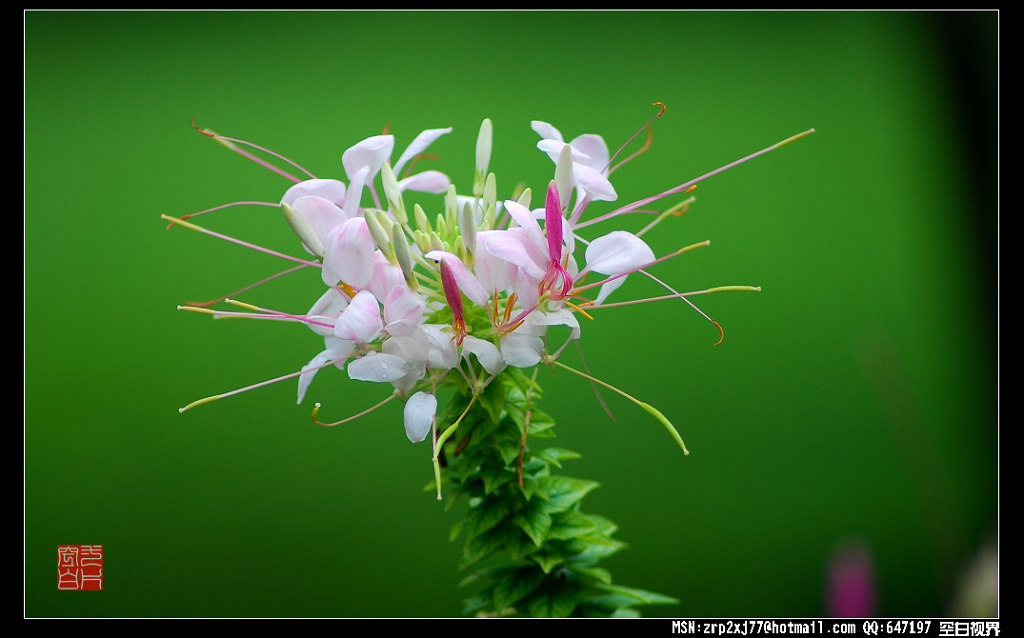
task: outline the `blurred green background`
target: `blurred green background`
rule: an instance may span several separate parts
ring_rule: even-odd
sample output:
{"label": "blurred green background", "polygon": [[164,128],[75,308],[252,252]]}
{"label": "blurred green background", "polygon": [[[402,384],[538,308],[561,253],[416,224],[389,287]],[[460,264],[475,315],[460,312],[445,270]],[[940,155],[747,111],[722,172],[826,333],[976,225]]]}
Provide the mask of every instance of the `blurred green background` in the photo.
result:
{"label": "blurred green background", "polygon": [[[334,369],[320,373],[301,407],[291,380],[178,414],[190,401],[295,371],[323,347],[320,338],[302,327],[268,322],[220,321],[176,311],[176,304],[221,296],[284,267],[271,258],[161,221],[238,199],[277,201],[289,183],[194,132],[189,122],[272,148],[322,176],[343,178],[341,151],[390,125],[399,152],[422,128],[455,127],[431,148],[463,191],[470,185],[476,131],[483,116],[495,122],[493,167],[503,197],[520,181],[541,189],[553,171],[528,123],[545,119],[568,136],[598,132],[614,150],[665,102],[650,151],[612,176],[622,204],[663,190],[813,126],[816,134],[701,184],[691,212],[647,236],[657,255],[706,238],[712,245],[657,267],[657,274],[683,291],[728,284],[762,285],[763,293],[704,296],[698,305],[723,325],[726,337],[680,302],[605,311],[583,326],[583,351],[593,374],[656,406],[677,424],[692,453],[684,458],[660,425],[630,403],[604,395],[618,420],[610,421],[581,379],[544,373],[545,409],[560,423],[557,444],[583,453],[566,472],[602,483],[585,507],[616,521],[629,548],[608,561],[616,582],[673,595],[680,605],[647,609],[657,616],[820,616],[827,613],[826,574],[831,555],[852,543],[870,549],[877,577],[877,615],[939,616],[951,613],[965,573],[986,544],[997,543],[998,501],[996,107],[999,15],[994,12],[604,12],[600,13],[34,12],[25,13],[25,231],[24,612],[29,617],[459,616],[459,544],[447,540],[463,506],[448,511],[421,488],[431,479],[429,448],[406,440],[397,404],[344,427],[323,430],[308,420],[313,401],[322,401],[325,419],[340,419],[383,399],[387,389],[353,382]],[[199,219],[206,227],[294,254],[302,251],[274,209],[246,206]],[[56,590],[56,545],[93,543],[105,545],[104,592],[86,594]],[[302,313],[322,291],[318,276],[303,273],[244,295],[249,302]],[[658,292],[635,276],[616,295],[620,300]]]}

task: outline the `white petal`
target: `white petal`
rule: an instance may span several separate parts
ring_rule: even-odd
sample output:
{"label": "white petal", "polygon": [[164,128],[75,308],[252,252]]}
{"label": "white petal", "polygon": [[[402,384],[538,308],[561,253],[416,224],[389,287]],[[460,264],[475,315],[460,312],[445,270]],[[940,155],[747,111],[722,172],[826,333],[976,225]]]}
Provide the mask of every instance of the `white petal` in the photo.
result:
{"label": "white petal", "polygon": [[354,182],[354,175],[364,167],[369,167],[369,179],[375,176],[381,166],[391,155],[394,145],[394,137],[390,135],[378,135],[366,139],[349,148],[343,153],[342,162],[350,181]]}
{"label": "white petal", "polygon": [[297,397],[297,404],[301,404],[305,394],[309,386],[320,367],[332,360],[332,357],[327,350],[318,354],[306,365],[302,369],[302,373],[299,375]]}
{"label": "white petal", "polygon": [[332,337],[325,338],[326,349],[317,355],[306,365],[302,369],[298,382],[297,405],[301,403],[310,384],[318,371],[328,363],[335,360],[341,360],[335,365],[340,367],[340,363],[354,350],[354,345],[349,342],[343,342]]}
{"label": "white petal", "polygon": [[409,398],[405,405],[404,412],[404,423],[407,436],[411,442],[419,442],[424,440],[432,428],[437,406],[437,400],[434,395],[423,392],[417,392]]}
{"label": "white petal", "polygon": [[463,341],[462,347],[464,356],[471,354],[476,355],[477,359],[486,371],[490,374],[496,374],[505,368],[506,364],[501,355],[497,347],[492,342],[466,335]]}
{"label": "white petal", "polygon": [[291,208],[315,237],[313,246],[309,246],[310,242],[300,236],[308,251],[317,256],[323,256],[323,251],[318,252],[315,248],[315,243],[319,243],[321,249],[326,246],[327,239],[331,231],[345,222],[349,218],[340,207],[323,197],[312,195],[298,197],[291,204]]}
{"label": "white petal", "polygon": [[539,120],[531,121],[531,128],[540,135],[543,139],[551,139],[559,141],[563,141],[563,138],[559,130],[550,124]]}
{"label": "white petal", "polygon": [[348,368],[349,377],[354,380],[374,382],[390,382],[402,378],[407,373],[404,369],[405,361],[399,357],[383,353],[371,353],[349,363]]}
{"label": "white petal", "polygon": [[[537,220],[537,216],[530,210],[524,206],[512,200],[506,200],[506,209],[533,244],[540,250],[542,254],[547,255],[547,239]],[[541,208],[537,210],[543,212]]]}
{"label": "white petal", "polygon": [[487,244],[488,237],[492,235],[499,235],[506,231],[500,230],[478,232],[474,260],[474,272],[483,287],[489,291],[502,291],[512,286],[515,276],[516,269],[515,265],[491,252]]}
{"label": "white petal", "polygon": [[398,187],[400,192],[407,190],[422,192],[439,194],[444,193],[449,189],[451,182],[450,178],[445,174],[439,171],[433,170],[427,170],[403,179],[398,182]]}
{"label": "white petal", "polygon": [[534,280],[534,285],[542,279],[546,273],[548,259],[545,253],[526,237],[526,233],[520,228],[514,228],[506,230],[495,231],[485,238],[487,251],[493,256],[510,264],[520,269]]}
{"label": "white petal", "polygon": [[451,334],[447,333],[447,326],[442,326],[435,324],[423,324],[422,330],[427,339],[428,349],[427,364],[431,367],[437,369],[453,369],[458,362],[458,351]]}
{"label": "white petal", "polygon": [[602,173],[606,169],[609,162],[609,152],[606,144],[601,136],[594,134],[584,134],[574,138],[570,144],[574,151],[574,160],[576,155],[575,150],[589,159],[585,163],[590,167]]}
{"label": "white petal", "polygon": [[355,288],[364,288],[371,278],[374,270],[374,254],[376,246],[365,220],[361,217],[354,217],[331,231],[325,244],[325,255],[322,271],[322,277],[325,284],[332,286],[342,281]]}
{"label": "white petal", "polygon": [[365,288],[371,291],[377,299],[383,302],[394,288],[406,285],[403,273],[400,267],[389,262],[382,252],[376,250],[373,256],[373,274]]}
{"label": "white petal", "polygon": [[578,186],[585,190],[591,199],[601,201],[615,201],[617,198],[617,194],[607,177],[600,171],[582,163],[573,163],[574,173]]}
{"label": "white petal", "polygon": [[[308,311],[306,317],[315,323],[306,323],[314,332],[323,336],[334,335],[334,325],[338,316],[348,304],[347,300],[336,288],[329,288]],[[319,324],[330,324],[325,326]]]}
{"label": "white petal", "polygon": [[383,327],[378,303],[375,297],[368,291],[363,290],[357,294],[335,322],[335,335],[340,339],[353,341],[359,343],[370,343],[379,335]]}
{"label": "white petal", "polygon": [[651,263],[655,258],[653,252],[643,240],[626,231],[612,231],[606,235],[596,238],[587,248],[585,254],[587,265],[585,271],[593,271],[609,275],[616,275],[627,272]]}
{"label": "white petal", "polygon": [[577,339],[580,335],[580,329],[578,321],[573,313],[564,307],[550,312],[545,312],[535,311],[528,316],[526,323],[538,326],[565,325],[569,327],[571,331],[571,339]]}
{"label": "white petal", "polygon": [[372,167],[364,166],[357,170],[355,174],[350,177],[350,184],[347,192],[343,209],[348,217],[353,218],[360,215],[359,210],[363,189],[367,181],[372,181],[374,174],[370,172]]}
{"label": "white petal", "polygon": [[417,155],[421,153],[442,135],[452,132],[452,127],[446,128],[428,129],[421,132],[406,149],[394,165],[393,169],[396,174],[400,173],[401,169],[405,163]]}
{"label": "white petal", "polygon": [[426,303],[422,296],[403,285],[393,288],[384,303],[384,315],[387,331],[392,335],[398,336],[411,334],[419,325],[426,307]]}
{"label": "white petal", "polygon": [[522,333],[518,330],[501,338],[501,353],[504,360],[510,366],[522,368],[530,368],[540,362],[543,342],[540,337]]}
{"label": "white petal", "polygon": [[345,184],[339,180],[314,178],[296,184],[289,188],[281,199],[282,203],[293,204],[298,198],[306,196],[316,196],[321,197],[339,206],[343,205],[346,191]]}
{"label": "white petal", "polygon": [[625,282],[626,276],[623,276],[607,282],[601,286],[597,295],[594,301],[594,305],[599,305],[613,292],[620,287]]}

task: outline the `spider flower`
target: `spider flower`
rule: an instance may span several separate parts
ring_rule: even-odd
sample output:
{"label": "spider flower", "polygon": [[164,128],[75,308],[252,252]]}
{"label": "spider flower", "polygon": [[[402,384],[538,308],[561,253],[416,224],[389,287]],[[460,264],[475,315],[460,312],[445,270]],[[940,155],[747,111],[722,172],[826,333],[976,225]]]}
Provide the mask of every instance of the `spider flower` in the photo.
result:
{"label": "spider flower", "polygon": [[[689,298],[697,295],[730,290],[760,290],[753,286],[727,286],[680,293],[650,272],[657,264],[709,243],[701,241],[658,258],[641,236],[694,203],[690,193],[701,180],[804,136],[804,132],[690,181],[587,218],[590,206],[619,199],[610,179],[612,172],[641,153],[635,153],[613,167],[614,158],[601,136],[587,133],[567,142],[554,126],[535,119],[531,126],[542,138],[536,147],[556,163],[554,173],[544,190],[544,206],[531,210],[529,187],[499,201],[495,175],[489,171],[493,124],[485,119],[475,142],[475,170],[468,189],[461,193],[447,174],[437,170],[412,171],[432,144],[452,128],[429,129],[418,134],[392,165],[395,138],[388,134],[367,137],[341,154],[345,179],[319,178],[293,162],[262,147],[205,130],[201,132],[291,181],[278,202],[237,202],[177,218],[164,215],[170,222],[292,262],[292,267],[212,301],[179,307],[219,317],[245,317],[303,324],[323,339],[323,349],[295,372],[191,403],[185,409],[284,379],[298,378],[297,402],[302,403],[320,369],[333,366],[345,370],[351,380],[391,385],[390,394],[376,407],[396,398],[404,402],[403,420],[406,436],[413,442],[423,441],[432,430],[435,472],[438,466],[438,449],[458,424],[457,420],[437,437],[438,393],[448,386],[468,389],[474,400],[508,368],[531,368],[543,364],[577,373],[632,400],[660,420],[686,452],[681,438],[669,420],[652,407],[558,360],[567,344],[582,341],[581,317],[591,319],[596,310],[666,299],[682,300],[710,320]],[[277,206],[309,257],[291,256],[217,233],[186,219],[234,205]],[[306,313],[299,314],[238,301],[239,294],[254,297],[261,282],[311,269],[320,271],[308,284],[315,301]],[[654,298],[607,302],[630,275],[645,275],[664,287],[667,294]],[[589,240],[582,235],[591,224],[642,212],[655,218],[639,232],[619,228]],[[442,205],[411,199],[416,192],[444,195]],[[652,211],[651,203],[682,198],[661,211]],[[219,301],[243,310],[213,309]],[[280,169],[273,161],[287,162],[293,169]],[[246,148],[275,158],[265,161]],[[296,169],[305,175],[300,179],[287,171]],[[560,345],[553,328],[565,337]]]}

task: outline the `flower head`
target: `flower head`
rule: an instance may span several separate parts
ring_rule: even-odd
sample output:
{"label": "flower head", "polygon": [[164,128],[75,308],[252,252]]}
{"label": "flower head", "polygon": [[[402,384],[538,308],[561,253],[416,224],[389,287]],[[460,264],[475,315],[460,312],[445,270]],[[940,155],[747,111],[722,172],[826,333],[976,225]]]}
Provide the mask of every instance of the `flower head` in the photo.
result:
{"label": "flower head", "polygon": [[[587,218],[591,204],[618,200],[610,179],[613,158],[601,136],[585,133],[566,143],[557,128],[538,120],[531,126],[542,138],[536,146],[555,162],[554,175],[545,188],[543,208],[530,209],[530,189],[499,201],[495,176],[488,169],[493,145],[491,120],[485,119],[475,142],[475,171],[469,191],[461,193],[443,171],[411,171],[426,149],[452,128],[429,129],[419,133],[392,165],[395,138],[388,133],[365,138],[340,155],[345,179],[319,178],[284,158],[249,143],[201,131],[291,181],[278,202],[238,202],[247,205],[279,206],[302,247],[312,258],[292,257],[219,234],[181,218],[164,217],[171,222],[288,260],[294,265],[274,277],[317,268],[316,300],[304,315],[272,310],[225,298],[182,308],[219,316],[243,316],[304,324],[323,340],[323,349],[299,370],[270,381],[194,402],[182,410],[274,381],[298,377],[298,400],[301,404],[319,370],[332,366],[345,370],[352,380],[392,385],[391,397],[404,400],[404,429],[410,441],[423,441],[433,429],[435,474],[439,447],[454,430],[461,417],[437,436],[437,391],[449,385],[477,398],[507,368],[530,368],[541,363],[573,370],[557,360],[567,344],[581,339],[580,316],[591,319],[593,310],[647,302],[654,299],[607,303],[608,297],[622,286],[628,274],[642,274],[664,286],[669,294],[657,298],[681,299],[692,306],[691,296],[729,290],[757,290],[749,286],[722,287],[679,293],[656,277],[650,269],[707,241],[658,258],[641,236],[694,202],[691,196],[655,214],[648,205],[675,195],[688,196],[698,181],[805,135],[801,134],[682,185]],[[640,231],[616,229],[589,240],[581,235],[593,223],[643,212],[655,219]],[[444,206],[429,213],[419,201],[407,201],[410,191],[444,194]],[[308,177],[300,179],[242,148],[252,148],[289,163]],[[685,450],[677,431],[660,412],[614,388],[660,420]],[[244,308],[246,312],[210,309],[220,300]],[[550,333],[553,327],[569,334],[560,346]],[[266,279],[237,291],[248,293]]]}

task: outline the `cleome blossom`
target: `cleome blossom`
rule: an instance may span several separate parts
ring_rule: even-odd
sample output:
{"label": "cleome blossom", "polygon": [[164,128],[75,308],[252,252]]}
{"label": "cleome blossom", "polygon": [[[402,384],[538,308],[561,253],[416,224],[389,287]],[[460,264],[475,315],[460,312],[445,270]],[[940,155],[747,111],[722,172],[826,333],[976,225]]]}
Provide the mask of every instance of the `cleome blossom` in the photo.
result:
{"label": "cleome blossom", "polygon": [[[224,206],[179,218],[164,216],[167,221],[289,260],[294,266],[276,276],[317,269],[320,275],[304,283],[316,291],[309,309],[301,314],[252,305],[234,297],[252,290],[260,281],[224,298],[179,308],[211,315],[276,319],[304,325],[322,340],[322,348],[311,348],[300,369],[273,380],[195,401],[188,408],[276,381],[295,379],[300,405],[313,388],[321,370],[334,367],[354,381],[387,386],[383,402],[402,400],[404,428],[409,441],[421,442],[431,435],[435,473],[439,447],[458,423],[438,423],[439,391],[455,382],[478,395],[508,368],[528,369],[543,364],[575,372],[605,387],[611,387],[557,361],[565,346],[582,339],[581,318],[591,319],[597,309],[653,300],[624,299],[608,304],[629,276],[647,276],[667,288],[661,299],[675,298],[695,307],[689,296],[729,290],[759,290],[752,286],[729,286],[679,293],[647,271],[661,262],[708,243],[703,241],[658,258],[642,237],[657,224],[684,211],[694,200],[690,194],[700,180],[806,135],[808,131],[668,190],[619,207],[610,174],[638,153],[617,164],[601,136],[589,133],[565,142],[558,128],[537,120],[530,126],[541,138],[535,147],[555,164],[553,175],[541,192],[539,207],[532,207],[533,191],[526,187],[499,200],[495,175],[488,170],[492,146],[492,123],[485,118],[477,135],[473,187],[461,192],[449,176],[438,170],[413,171],[429,147],[452,128],[429,129],[417,135],[393,163],[395,137],[388,134],[370,136],[343,152],[341,159],[345,179],[320,178],[266,149],[204,130],[199,131],[290,180],[279,202],[240,202],[235,205],[277,206],[305,257],[288,256],[212,232],[188,219]],[[615,219],[630,213],[645,213],[654,220],[639,232],[617,229],[592,238],[586,230],[595,222]],[[674,426],[658,411],[613,388],[655,416],[686,451]],[[652,211],[650,204],[676,196],[681,199],[663,211]],[[250,152],[247,147],[293,166],[284,170]],[[588,215],[597,202],[606,208],[600,215]],[[212,309],[220,301],[237,309]]]}

